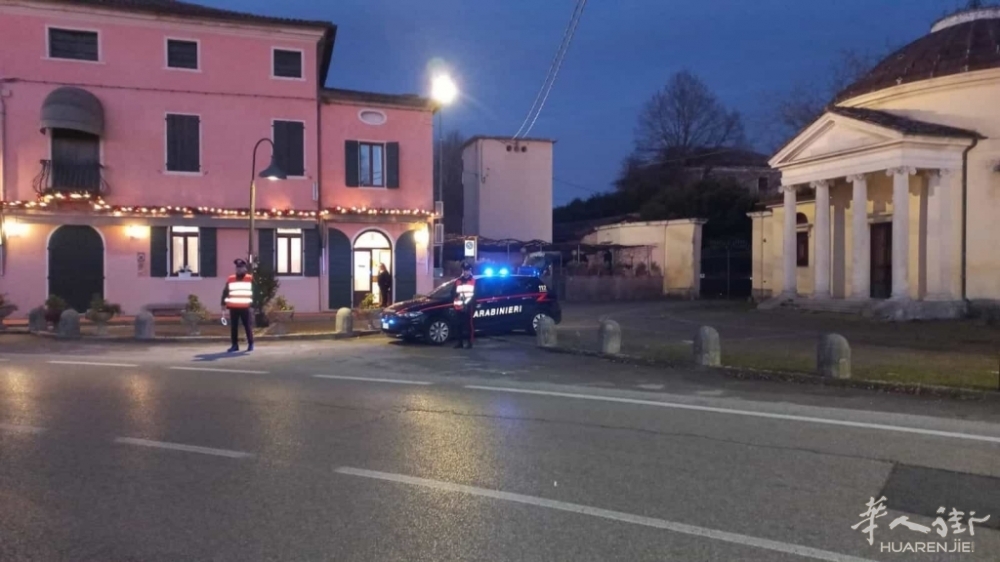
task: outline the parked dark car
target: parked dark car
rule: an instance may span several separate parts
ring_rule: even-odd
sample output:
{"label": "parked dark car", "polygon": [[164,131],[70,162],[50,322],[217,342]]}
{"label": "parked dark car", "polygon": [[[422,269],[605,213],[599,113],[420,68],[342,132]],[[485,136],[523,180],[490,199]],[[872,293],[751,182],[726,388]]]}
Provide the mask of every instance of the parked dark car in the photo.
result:
{"label": "parked dark car", "polygon": [[[541,318],[547,316],[557,323],[561,322],[561,309],[555,296],[539,277],[523,275],[476,275],[474,323],[477,333],[491,334],[521,331],[534,334]],[[436,345],[444,344],[456,334],[457,314],[453,306],[453,290],[455,281],[451,281],[440,286],[428,296],[395,304],[384,311],[381,318],[382,331],[388,335],[409,340],[422,339]]]}

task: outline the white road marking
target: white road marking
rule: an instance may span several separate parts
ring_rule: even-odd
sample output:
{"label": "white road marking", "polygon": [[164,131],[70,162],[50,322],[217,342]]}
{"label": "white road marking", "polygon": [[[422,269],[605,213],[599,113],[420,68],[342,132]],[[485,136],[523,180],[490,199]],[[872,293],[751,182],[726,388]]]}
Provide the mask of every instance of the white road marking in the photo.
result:
{"label": "white road marking", "polygon": [[18,433],[31,433],[35,434],[40,433],[46,430],[43,428],[35,427],[23,425],[0,423],[0,430]]}
{"label": "white road marking", "polygon": [[8,362],[11,360],[8,358],[0,358],[0,362]]}
{"label": "white road marking", "polygon": [[372,382],[412,385],[420,385],[424,386],[434,384],[430,382],[407,380],[360,377],[333,375],[326,375],[318,374],[312,376],[315,378],[353,381]]}
{"label": "white road marking", "polygon": [[248,370],[227,369],[219,368],[195,367],[189,367],[171,366],[170,370],[186,371],[227,373],[246,374],[252,374],[265,375],[270,373],[268,371]]}
{"label": "white road marking", "polygon": [[794,415],[733,409],[648,400],[546,391],[470,385],[466,385],[465,388],[479,390],[536,395],[622,403],[707,412],[773,419],[887,431],[977,441],[1000,444],[1000,437],[926,429],[911,427]]}
{"label": "white road marking", "polygon": [[140,366],[136,364],[114,363],[95,362],[77,361],[61,361],[51,360],[46,363],[57,365],[91,366],[128,368],[135,368]]}
{"label": "white road marking", "polygon": [[115,439],[115,443],[165,449],[233,458],[245,458],[254,456],[250,453],[230,450],[211,448],[189,445],[156,441],[134,438],[119,437]]}
{"label": "white road marking", "polygon": [[760,538],[649,517],[537,497],[390,473],[346,467],[339,467],[335,471],[341,474],[393,482],[450,492],[454,492],[558,510],[665,530],[745,546],[757,548],[831,562],[872,562],[866,559],[789,543]]}

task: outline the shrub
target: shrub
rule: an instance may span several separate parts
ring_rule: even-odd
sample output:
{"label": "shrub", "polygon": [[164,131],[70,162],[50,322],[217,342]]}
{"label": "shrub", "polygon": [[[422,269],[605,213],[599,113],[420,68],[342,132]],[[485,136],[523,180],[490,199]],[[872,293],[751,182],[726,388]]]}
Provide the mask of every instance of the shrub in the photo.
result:
{"label": "shrub", "polygon": [[257,264],[253,274],[253,308],[258,311],[263,311],[267,306],[275,297],[280,286],[280,282],[272,268],[267,267]]}
{"label": "shrub", "polygon": [[184,309],[185,313],[198,315],[201,319],[206,320],[210,317],[210,313],[204,306],[197,295],[189,294]]}
{"label": "shrub", "polygon": [[102,314],[109,314],[113,317],[121,314],[121,308],[119,304],[109,302],[99,295],[95,294],[90,302],[88,318],[93,314],[101,313]]}
{"label": "shrub", "polygon": [[372,309],[377,307],[374,301],[374,294],[369,292],[362,301],[360,305],[360,309]]}
{"label": "shrub", "polygon": [[645,263],[640,262],[634,269],[634,273],[636,277],[642,277],[647,275],[648,271],[647,267]]}
{"label": "shrub", "polygon": [[650,266],[650,274],[654,276],[662,276],[662,270],[658,263],[654,261]]}
{"label": "shrub", "polygon": [[286,297],[278,295],[274,298],[271,304],[271,310],[278,311],[294,311],[294,306],[287,302]]}

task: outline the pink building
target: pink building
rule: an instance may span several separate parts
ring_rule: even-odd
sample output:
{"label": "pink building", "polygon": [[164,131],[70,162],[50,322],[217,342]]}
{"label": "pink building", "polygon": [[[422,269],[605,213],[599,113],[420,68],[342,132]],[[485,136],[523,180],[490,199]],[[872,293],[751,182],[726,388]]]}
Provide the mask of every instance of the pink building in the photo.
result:
{"label": "pink building", "polygon": [[288,177],[284,181],[257,180],[256,255],[281,276],[281,293],[301,312],[314,312],[358,304],[372,289],[379,262],[393,273],[396,301],[430,290],[433,279],[427,251],[428,225],[432,210],[432,104],[419,96],[379,94],[324,88],[337,28],[330,23],[255,16],[167,0],[0,0],[0,204],[0,292],[20,307],[22,315],[54,293],[82,311],[95,293],[120,304],[128,315],[147,305],[181,303],[192,293],[214,307],[234,260],[248,254],[250,180],[270,164],[271,144],[263,141],[256,155],[256,169],[250,174],[254,147],[261,138],[273,141],[276,162]]}

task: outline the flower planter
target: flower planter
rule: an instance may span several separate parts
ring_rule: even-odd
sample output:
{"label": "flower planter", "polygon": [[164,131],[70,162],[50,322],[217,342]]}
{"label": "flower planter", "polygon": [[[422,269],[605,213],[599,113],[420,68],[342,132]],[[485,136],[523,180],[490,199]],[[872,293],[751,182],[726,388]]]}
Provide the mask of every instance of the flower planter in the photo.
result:
{"label": "flower planter", "polygon": [[204,313],[200,312],[188,312],[186,311],[181,314],[182,323],[187,327],[187,336],[198,336],[201,334],[200,330],[200,326],[204,319]]}
{"label": "flower planter", "polygon": [[278,335],[284,335],[288,333],[287,324],[291,321],[294,316],[294,310],[281,310],[279,311],[271,311],[267,313],[267,319],[270,325],[269,334]]}
{"label": "flower planter", "polygon": [[114,315],[109,312],[99,312],[92,310],[87,311],[86,318],[97,326],[97,336],[108,336],[108,324]]}
{"label": "flower planter", "polygon": [[17,306],[10,304],[6,304],[4,305],[0,305],[0,331],[4,331],[6,329],[3,323],[3,320],[17,310],[19,310]]}
{"label": "flower planter", "polygon": [[54,328],[58,325],[59,321],[64,310],[45,309],[45,319],[48,325]]}

